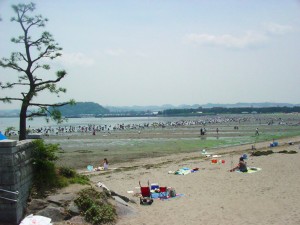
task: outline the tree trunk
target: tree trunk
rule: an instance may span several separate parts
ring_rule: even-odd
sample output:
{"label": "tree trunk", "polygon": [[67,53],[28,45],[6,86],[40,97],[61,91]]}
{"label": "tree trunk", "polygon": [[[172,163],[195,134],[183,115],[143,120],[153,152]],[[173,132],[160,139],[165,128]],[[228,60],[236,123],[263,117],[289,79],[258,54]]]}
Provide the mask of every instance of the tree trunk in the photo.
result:
{"label": "tree trunk", "polygon": [[19,133],[20,131],[19,136],[19,140],[22,141],[20,140],[25,140],[26,138],[26,121],[27,107],[28,107],[26,103],[23,102],[21,107],[20,116]]}

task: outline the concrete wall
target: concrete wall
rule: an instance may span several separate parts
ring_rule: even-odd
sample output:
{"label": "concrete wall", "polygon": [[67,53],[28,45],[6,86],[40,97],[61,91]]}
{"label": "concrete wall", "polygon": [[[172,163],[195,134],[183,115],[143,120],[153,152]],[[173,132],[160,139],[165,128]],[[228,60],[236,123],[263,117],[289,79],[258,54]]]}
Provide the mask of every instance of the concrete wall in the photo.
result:
{"label": "concrete wall", "polygon": [[[31,151],[32,144],[31,140],[18,141],[10,140],[2,140],[0,143],[0,224],[5,222],[11,224],[19,224],[23,217],[26,207],[27,201],[32,183],[33,174],[33,170],[31,161],[32,149]],[[13,193],[6,192],[2,190],[13,192]],[[16,192],[20,193],[18,195],[14,194]]]}

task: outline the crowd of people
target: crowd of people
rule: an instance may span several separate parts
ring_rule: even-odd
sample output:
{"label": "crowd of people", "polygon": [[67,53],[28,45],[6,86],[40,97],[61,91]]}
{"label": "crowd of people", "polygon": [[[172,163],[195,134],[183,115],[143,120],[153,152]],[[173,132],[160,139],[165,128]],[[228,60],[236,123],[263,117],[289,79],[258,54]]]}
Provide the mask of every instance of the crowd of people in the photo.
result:
{"label": "crowd of people", "polygon": [[[114,131],[131,130],[153,129],[162,128],[190,127],[195,126],[201,127],[200,134],[205,136],[206,130],[205,126],[221,124],[227,124],[231,123],[234,124],[234,129],[238,130],[239,125],[245,123],[252,123],[260,124],[262,123],[261,118],[253,116],[225,116],[202,116],[196,119],[181,119],[170,121],[160,121],[137,123],[133,123],[101,124],[73,125],[61,126],[63,125],[51,126],[46,126],[38,128],[34,128],[28,127],[28,131],[31,133],[39,133],[47,136],[54,135],[73,134],[80,133],[91,133],[94,135],[99,132],[110,133]],[[283,120],[280,118],[265,118],[263,123],[268,124],[273,124],[275,120],[279,124],[283,124]],[[13,135],[17,135],[17,131],[5,134],[8,136]],[[219,127],[217,131],[217,135],[219,132]],[[257,130],[255,135],[258,135]],[[268,121],[272,121],[271,123]]]}

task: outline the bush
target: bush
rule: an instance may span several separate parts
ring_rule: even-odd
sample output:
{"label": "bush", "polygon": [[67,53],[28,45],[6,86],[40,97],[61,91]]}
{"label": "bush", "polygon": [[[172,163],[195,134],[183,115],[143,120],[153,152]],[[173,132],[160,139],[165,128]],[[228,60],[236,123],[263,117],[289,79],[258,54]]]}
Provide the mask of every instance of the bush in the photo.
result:
{"label": "bush", "polygon": [[59,174],[67,178],[74,178],[76,175],[76,171],[73,169],[66,167],[60,167],[59,170]]}
{"label": "bush", "polygon": [[33,141],[34,147],[32,152],[34,160],[49,161],[51,161],[52,162],[57,160],[59,158],[56,156],[56,152],[58,152],[59,148],[59,144],[46,144],[45,145],[44,140],[41,139]]}
{"label": "bush", "polygon": [[55,155],[59,150],[59,144],[45,144],[43,140],[36,140],[32,142],[34,145],[32,153],[33,159],[34,178],[33,181],[33,194],[37,197],[46,197],[47,193],[52,191],[58,188],[67,187],[70,183],[89,184],[89,180],[87,176],[80,175],[73,169],[65,167],[57,168],[55,165],[55,161],[59,158]]}
{"label": "bush", "polygon": [[252,156],[256,156],[269,155],[275,153],[271,150],[267,150],[269,151],[256,151],[251,154]]}
{"label": "bush", "polygon": [[87,176],[78,174],[74,169],[66,167],[60,167],[59,170],[59,175],[64,176],[62,177],[68,178],[68,183],[75,184],[73,183],[83,184],[81,185],[88,184],[89,184],[89,178]]}
{"label": "bush", "polygon": [[101,192],[101,193],[92,188],[88,188],[83,190],[79,193],[79,197],[74,201],[79,208],[84,214],[85,218],[85,220],[93,224],[97,224],[108,223],[114,222],[116,219],[116,211],[114,207],[108,202],[108,197],[106,193]]}
{"label": "bush", "polygon": [[38,196],[45,196],[47,192],[55,188],[62,187],[66,184],[58,179],[58,175],[56,169],[54,161],[57,160],[57,156],[54,154],[59,150],[59,145],[47,144],[44,143],[44,140],[36,140],[32,142],[34,145],[32,153],[33,161],[33,168],[34,172],[33,181],[33,186]]}
{"label": "bush", "polygon": [[71,184],[75,184],[75,183],[84,185],[86,184],[90,184],[90,181],[88,177],[84,175],[78,175],[78,174],[73,178],[69,179],[69,181]]}
{"label": "bush", "polygon": [[291,154],[295,154],[298,152],[293,150],[288,151],[286,150],[281,150],[283,151],[279,151],[278,153]]}
{"label": "bush", "polygon": [[93,223],[91,224],[96,224],[109,223],[115,220],[116,213],[115,210],[112,205],[108,204],[100,206],[99,205],[95,205],[93,204],[85,213],[85,217],[86,221]]}

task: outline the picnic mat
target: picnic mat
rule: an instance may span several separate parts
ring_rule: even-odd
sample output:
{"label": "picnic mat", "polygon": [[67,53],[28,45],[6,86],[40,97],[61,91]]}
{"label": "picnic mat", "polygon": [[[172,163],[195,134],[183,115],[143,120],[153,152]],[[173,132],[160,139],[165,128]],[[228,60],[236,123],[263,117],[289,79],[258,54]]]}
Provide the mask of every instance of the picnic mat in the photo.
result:
{"label": "picnic mat", "polygon": [[196,172],[200,169],[198,168],[191,169],[189,168],[182,168],[174,172],[170,171],[168,172],[170,173],[174,173],[176,175],[185,175]]}
{"label": "picnic mat", "polygon": [[180,197],[184,196],[184,194],[175,194],[177,195],[173,197],[169,197],[169,196],[166,198],[160,198],[160,200],[170,200]]}
{"label": "picnic mat", "polygon": [[253,173],[263,170],[261,168],[253,167],[247,167],[248,171],[246,172],[242,172],[238,170],[236,170],[237,172],[242,173],[250,173],[248,174]]}

